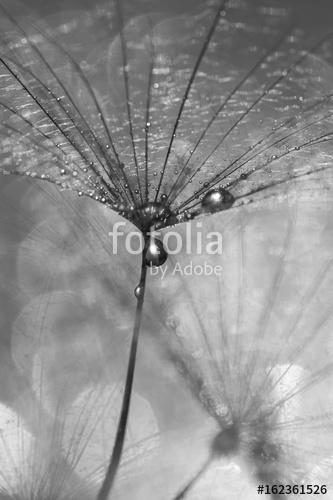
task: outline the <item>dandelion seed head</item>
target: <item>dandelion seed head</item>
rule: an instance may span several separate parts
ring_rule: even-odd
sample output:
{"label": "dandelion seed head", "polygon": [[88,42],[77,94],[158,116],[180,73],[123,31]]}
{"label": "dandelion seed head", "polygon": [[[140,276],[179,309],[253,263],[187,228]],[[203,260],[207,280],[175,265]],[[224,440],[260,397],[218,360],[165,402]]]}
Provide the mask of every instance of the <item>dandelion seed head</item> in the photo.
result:
{"label": "dandelion seed head", "polygon": [[[37,177],[44,175],[38,169],[48,170],[48,181],[58,183],[59,173],[65,177],[64,188],[79,191],[89,196],[90,184],[98,191],[103,188],[105,194],[95,200],[107,199],[107,205],[115,211],[118,203],[125,204],[125,210],[118,210],[125,218],[129,218],[128,206],[134,204],[137,209],[145,203],[156,202],[161,190],[167,194],[171,212],[178,204],[180,223],[184,210],[218,184],[228,185],[232,197],[242,203],[251,191],[257,196],[273,183],[288,181],[301,171],[302,156],[290,157],[293,168],[283,166],[279,161],[285,128],[294,120],[295,132],[304,143],[327,126],[331,116],[322,114],[330,69],[320,57],[298,50],[304,33],[297,29],[265,54],[273,39],[279,35],[289,13],[282,8],[257,7],[250,16],[247,3],[231,3],[229,9],[220,11],[223,19],[209,41],[206,51],[187,94],[186,85],[191,75],[189,70],[194,63],[205,35],[204,25],[212,18],[212,8],[187,18],[184,27],[183,18],[159,21],[158,15],[151,26],[143,15],[124,23],[120,34],[109,44],[106,35],[108,28],[97,14],[96,22],[100,23],[99,46],[87,52],[83,67],[71,51],[45,34],[42,25],[34,28],[27,22],[6,20],[6,26],[11,26],[11,31],[4,30],[4,46],[10,49],[3,63],[3,78],[8,81],[9,93],[2,107],[6,125],[12,127],[8,147],[3,150],[10,164],[12,138],[23,147],[15,153],[17,165],[25,165],[26,171],[18,169],[19,175],[32,170],[32,157],[26,159],[26,140],[34,143],[34,156],[38,157]],[[240,60],[248,61],[248,76],[238,86],[239,72],[232,66],[230,54],[235,49]],[[58,27],[64,38],[74,39],[80,24],[67,24],[67,30]],[[128,81],[121,77],[114,82],[113,75],[123,67],[123,58]],[[302,152],[303,146],[291,144],[287,154]],[[248,174],[248,185],[237,183],[242,174]],[[276,162],[276,167],[268,177],[264,168]],[[262,135],[263,126],[267,130],[275,123],[272,135]],[[267,31],[259,36],[257,25],[267,25]],[[310,126],[309,119],[316,118],[318,112],[318,126]],[[157,176],[150,165],[162,167]],[[258,187],[256,172],[265,181]],[[193,216],[200,214],[201,209],[198,203]],[[217,52],[224,59],[216,64]],[[15,95],[21,88],[22,95],[18,101]],[[97,49],[101,55],[97,64],[95,54]],[[281,122],[281,118],[291,112],[292,116]],[[62,161],[69,165],[63,174]],[[157,177],[157,185],[152,186],[152,177]],[[189,50],[188,35],[194,48]],[[272,154],[265,160],[265,154],[270,150]],[[295,61],[286,60],[294,54]],[[169,223],[165,218],[160,225]],[[177,120],[180,105],[182,110]]]}

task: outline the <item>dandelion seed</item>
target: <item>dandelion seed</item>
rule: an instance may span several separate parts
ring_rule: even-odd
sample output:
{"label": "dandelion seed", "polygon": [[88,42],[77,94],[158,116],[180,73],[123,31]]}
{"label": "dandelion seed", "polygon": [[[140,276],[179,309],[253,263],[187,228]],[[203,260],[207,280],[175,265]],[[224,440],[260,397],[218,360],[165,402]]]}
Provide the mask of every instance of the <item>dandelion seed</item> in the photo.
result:
{"label": "dandelion seed", "polygon": [[[66,42],[78,26],[63,25],[50,36],[39,21],[17,20],[11,13],[12,5],[1,0],[1,51],[0,62],[1,92],[1,171],[6,174],[27,175],[50,182],[98,201],[136,225],[143,233],[145,241],[139,284],[136,289],[137,309],[122,411],[109,471],[98,500],[107,498],[119,466],[125,437],[145,291],[147,265],[164,263],[167,255],[159,240],[147,244],[147,236],[151,229],[168,227],[208,212],[216,212],[281,194],[283,185],[317,174],[326,179],[331,169],[324,156],[331,158],[332,114],[329,110],[331,69],[322,56],[324,45],[331,42],[330,32],[304,51],[304,37],[297,30],[293,35],[285,28],[287,13],[282,9],[252,9],[252,5],[221,1],[198,14],[165,21],[140,17],[127,22],[125,6],[118,0],[111,15],[117,25],[118,36],[110,43],[109,21],[106,27],[100,16],[89,20],[90,28],[99,33],[98,62],[94,53],[88,54],[83,64]],[[236,48],[239,58],[245,57],[247,64],[241,76],[229,53]],[[105,19],[109,19],[111,6],[103,7]],[[152,185],[156,169],[162,169]],[[310,167],[304,166],[310,155]]]}
{"label": "dandelion seed", "polygon": [[[325,232],[322,213],[315,216],[317,223],[313,240],[301,257],[298,249],[313,221],[303,217],[303,211],[314,214],[304,194],[296,209],[284,206],[283,202],[264,212],[245,209],[234,218],[226,218],[223,232],[225,244],[223,258],[191,256],[197,266],[205,260],[213,268],[217,262],[224,267],[223,275],[206,281],[194,276],[184,276],[180,273],[169,274],[156,305],[165,315],[165,325],[160,340],[169,350],[169,357],[178,368],[187,386],[212,420],[211,438],[206,440],[207,452],[197,470],[188,468],[188,482],[173,498],[202,498],[208,490],[214,499],[240,495],[244,498],[252,498],[256,493],[256,483],[275,484],[309,484],[322,478],[324,484],[331,484],[332,471],[329,465],[332,455],[333,430],[332,423],[333,401],[326,391],[332,382],[332,361],[327,354],[332,344],[332,313],[330,292],[332,283],[332,260],[328,248],[322,248],[323,238],[332,237],[331,231]],[[239,476],[228,486],[229,468],[236,463]],[[221,217],[212,217],[207,231],[212,230],[215,224],[221,225]],[[309,272],[313,253],[323,257]],[[330,214],[332,200],[328,197],[324,219]],[[246,491],[240,480],[247,477]],[[219,466],[221,470],[214,479],[214,472]],[[183,256],[181,262],[184,267],[186,260]]]}

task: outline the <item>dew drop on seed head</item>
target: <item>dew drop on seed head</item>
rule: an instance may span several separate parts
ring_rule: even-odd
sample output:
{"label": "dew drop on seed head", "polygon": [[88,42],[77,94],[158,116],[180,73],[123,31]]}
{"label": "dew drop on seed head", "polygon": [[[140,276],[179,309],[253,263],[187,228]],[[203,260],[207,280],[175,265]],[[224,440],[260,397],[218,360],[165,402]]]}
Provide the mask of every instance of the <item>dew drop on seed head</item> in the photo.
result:
{"label": "dew drop on seed head", "polygon": [[222,188],[208,191],[205,195],[202,200],[202,207],[205,211],[209,212],[213,212],[227,209],[231,207],[235,201],[234,198],[230,192]]}

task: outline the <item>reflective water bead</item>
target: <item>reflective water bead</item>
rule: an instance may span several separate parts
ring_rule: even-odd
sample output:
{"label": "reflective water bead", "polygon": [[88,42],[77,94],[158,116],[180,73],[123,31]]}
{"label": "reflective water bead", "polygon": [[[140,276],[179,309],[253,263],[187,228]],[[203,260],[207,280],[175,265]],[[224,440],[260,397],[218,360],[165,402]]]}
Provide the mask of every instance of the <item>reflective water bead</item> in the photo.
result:
{"label": "reflective water bead", "polygon": [[166,262],[168,255],[163,245],[162,241],[156,238],[150,238],[146,244],[144,249],[145,255],[145,262],[147,266],[152,267],[150,266],[158,267],[162,265]]}
{"label": "reflective water bead", "polygon": [[230,208],[233,204],[235,200],[230,192],[222,188],[208,191],[205,195],[202,200],[202,207],[205,211],[212,212],[223,210]]}
{"label": "reflective water bead", "polygon": [[142,296],[144,289],[142,285],[140,284],[136,286],[134,290],[134,294],[137,299],[138,299]]}

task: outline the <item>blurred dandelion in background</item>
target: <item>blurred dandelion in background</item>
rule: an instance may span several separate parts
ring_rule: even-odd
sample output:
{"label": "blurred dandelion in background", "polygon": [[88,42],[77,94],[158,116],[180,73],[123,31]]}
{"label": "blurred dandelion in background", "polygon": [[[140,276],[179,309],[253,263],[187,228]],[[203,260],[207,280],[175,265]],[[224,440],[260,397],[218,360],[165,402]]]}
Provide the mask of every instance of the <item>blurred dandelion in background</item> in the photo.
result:
{"label": "blurred dandelion in background", "polygon": [[[3,470],[2,492],[5,498],[108,498],[111,490],[114,498],[245,498],[257,496],[255,483],[330,482],[332,458],[332,422],[330,388],[331,193],[332,129],[332,33],[305,30],[285,5],[271,1],[226,1],[175,8],[163,13],[149,2],[117,2],[51,15],[48,25],[21,5],[1,0],[1,99],[1,172],[27,178],[4,184],[2,203],[4,325],[5,334],[4,375],[13,377],[3,393],[2,453],[9,466]],[[162,241],[148,235],[155,228],[165,235],[174,230],[185,240],[199,217],[204,216],[200,230],[207,235],[209,228],[223,234],[222,256],[193,251],[168,255]],[[112,253],[109,233],[121,218],[126,218],[125,235],[138,228],[145,239],[142,255],[130,255],[122,239],[117,254]],[[178,265],[221,266],[222,276],[175,273]],[[146,288],[147,271],[152,263],[158,269]],[[144,333],[137,353],[140,329]],[[162,264],[168,273],[161,279]]]}

